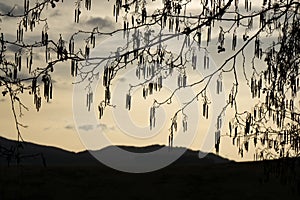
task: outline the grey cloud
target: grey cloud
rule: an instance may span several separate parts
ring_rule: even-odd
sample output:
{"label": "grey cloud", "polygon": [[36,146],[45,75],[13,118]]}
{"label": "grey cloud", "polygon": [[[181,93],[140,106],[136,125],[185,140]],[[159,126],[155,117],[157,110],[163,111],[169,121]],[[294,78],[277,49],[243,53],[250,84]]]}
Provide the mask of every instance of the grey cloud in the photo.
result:
{"label": "grey cloud", "polygon": [[127,81],[126,80],[126,78],[122,77],[123,78],[119,78],[118,81],[123,82]]}
{"label": "grey cloud", "polygon": [[80,126],[79,127],[80,130],[88,131],[92,130],[96,128],[100,128],[104,131],[109,130],[114,130],[114,129],[113,127],[109,127],[105,124],[99,124],[96,126],[95,126],[91,124],[89,124]]}
{"label": "grey cloud", "polygon": [[55,17],[63,15],[62,14],[59,10],[55,10],[54,12],[50,14],[50,17]]}
{"label": "grey cloud", "polygon": [[[30,74],[27,73],[22,70],[21,72],[18,72],[18,76],[16,76],[20,79],[26,79],[31,77]],[[27,81],[28,83],[32,81]]]}
{"label": "grey cloud", "polygon": [[94,126],[92,125],[83,125],[78,128],[85,131],[93,130],[94,128]]}
{"label": "grey cloud", "polygon": [[[16,39],[16,35],[14,35],[9,33],[5,33],[7,34],[4,34],[5,39],[11,41],[17,40]],[[1,5],[0,4],[0,6],[1,6]]]}
{"label": "grey cloud", "polygon": [[99,124],[98,123],[97,128],[102,128],[104,132],[105,131],[109,130],[112,131],[116,129],[112,126],[110,127],[109,127],[105,124]]}
{"label": "grey cloud", "polygon": [[63,128],[70,130],[74,129],[74,126],[70,125],[68,125]]}
{"label": "grey cloud", "polygon": [[27,43],[32,43],[41,41],[41,36],[39,35],[33,35],[27,34],[29,35],[26,35],[25,39]]}
{"label": "grey cloud", "polygon": [[0,2],[0,10],[2,13],[6,13],[10,11],[12,9],[11,6],[9,6],[2,2]]}
{"label": "grey cloud", "polygon": [[46,131],[52,129],[50,128],[52,127],[47,127],[42,130]]}
{"label": "grey cloud", "polygon": [[7,48],[8,51],[12,52],[16,52],[21,48],[15,45],[8,45]]}
{"label": "grey cloud", "polygon": [[[41,37],[37,35],[33,35],[27,34],[24,38],[24,42],[27,43],[32,43],[39,42],[41,39]],[[20,48],[19,46],[12,44],[8,44],[7,46],[7,50],[11,52],[15,52],[19,50]],[[17,41],[16,40],[16,35],[11,34],[7,33],[4,36],[6,40],[13,42]],[[38,51],[35,51],[35,56],[38,56],[38,54],[44,54],[43,50],[42,52]]]}
{"label": "grey cloud", "polygon": [[103,124],[98,124],[97,126],[98,128],[102,128],[103,130],[107,130],[108,129],[107,125]]}
{"label": "grey cloud", "polygon": [[93,17],[89,19],[85,22],[88,26],[89,25],[96,27],[96,26],[100,29],[108,28],[109,29],[114,28],[114,22],[108,18],[106,17],[107,18],[97,17]]}
{"label": "grey cloud", "polygon": [[5,99],[0,99],[0,102],[5,102],[7,100]]}
{"label": "grey cloud", "polygon": [[0,2],[0,11],[2,14],[6,14],[10,12],[15,15],[18,14],[20,14],[24,12],[24,10],[21,6],[17,5],[17,4],[13,6],[14,5],[8,5],[2,2]]}

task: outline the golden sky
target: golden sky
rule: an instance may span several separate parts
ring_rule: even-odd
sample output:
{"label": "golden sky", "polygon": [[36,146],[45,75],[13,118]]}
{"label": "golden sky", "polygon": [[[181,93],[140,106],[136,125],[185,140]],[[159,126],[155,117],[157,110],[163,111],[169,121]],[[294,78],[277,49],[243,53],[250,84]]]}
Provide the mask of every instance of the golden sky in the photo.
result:
{"label": "golden sky", "polygon": [[[125,116],[124,107],[126,91],[133,77],[130,73],[130,68],[121,73],[113,84],[113,101],[120,105],[116,109],[108,108],[103,119],[95,124],[90,124],[88,118],[86,125],[84,119],[79,125],[74,119],[78,113],[89,116],[84,105],[85,93],[82,97],[74,95],[74,80],[70,75],[69,62],[57,64],[53,75],[54,85],[54,99],[47,104],[44,100],[40,113],[34,109],[32,96],[22,95],[23,102],[30,108],[28,112],[24,111],[24,116],[20,119],[22,123],[30,127],[22,130],[22,136],[27,141],[47,145],[55,146],[76,152],[92,148],[97,149],[106,145],[100,141],[82,141],[88,138],[87,134],[93,134],[93,129],[101,128],[105,136],[110,139],[112,144],[142,146],[154,144],[167,144],[168,138],[168,129],[172,114],[179,105],[185,102],[184,92],[178,96],[171,106],[166,106],[161,110],[162,116],[157,117],[166,121],[159,121],[159,127],[150,132],[148,127],[149,115],[149,110],[154,98],[162,99],[170,95],[170,89],[165,88],[159,93],[145,101],[141,95],[141,89],[136,89],[131,111]],[[64,1],[64,3],[57,3],[57,8],[53,9],[49,7],[44,17],[48,19],[49,31],[49,36],[56,41],[61,33],[67,42],[71,34],[79,30],[92,30],[93,27],[98,26],[100,30],[109,31],[122,26],[115,23],[112,17],[112,3],[105,0],[93,1],[92,11],[83,10],[79,25],[74,23],[73,14],[75,5],[74,1]],[[211,119],[206,120],[201,117],[201,100],[190,108],[191,118],[200,119],[191,123],[195,129],[195,139],[190,134],[186,137],[193,142],[186,147],[196,150],[202,149],[202,145],[212,121]],[[17,138],[8,97],[0,97],[0,136],[12,139]],[[220,155],[231,159],[244,161],[253,159],[253,152],[251,148],[242,160],[237,153],[238,149],[232,145],[232,138],[222,137],[221,142]],[[93,51],[94,56],[106,51],[114,50],[117,44],[116,40],[121,40],[118,35],[113,38],[101,38],[97,40],[97,46]],[[15,38],[17,23],[15,19],[2,18],[1,30],[11,39]],[[245,87],[245,81],[241,79],[239,95],[240,107],[249,109],[250,88]],[[212,41],[210,57],[216,67],[222,64],[226,57],[232,55],[232,51],[224,55],[216,54],[216,47]],[[16,5],[15,12],[22,12],[23,1],[19,0],[6,1],[0,0],[0,11]],[[33,32],[24,33],[29,41],[39,40],[42,24]],[[232,75],[223,75],[226,98],[233,79]],[[98,99],[103,98],[103,88],[98,86],[93,106],[97,110]],[[202,77],[201,73],[192,73],[188,81],[192,82]],[[181,140],[174,141],[175,146],[190,143],[185,141],[184,137],[180,136]],[[224,120],[222,133],[228,132],[228,116]],[[74,97],[81,98],[82,105],[74,104]],[[126,126],[125,118],[134,124],[136,130],[132,129],[131,125]],[[251,45],[246,52],[252,55],[253,49]],[[218,34],[216,30],[213,34],[213,41],[215,41]],[[35,65],[42,65],[42,61],[37,61]],[[176,49],[176,43],[172,43],[172,48]],[[34,52],[37,59],[40,52]],[[117,91],[124,91],[123,96]],[[161,5],[156,3],[152,8]],[[230,46],[230,42],[224,44]],[[192,94],[191,90],[186,94]],[[199,111],[195,111],[197,107],[199,107]],[[239,75],[243,74],[241,69]],[[123,119],[120,113],[124,114]],[[169,83],[171,89],[172,83]]]}

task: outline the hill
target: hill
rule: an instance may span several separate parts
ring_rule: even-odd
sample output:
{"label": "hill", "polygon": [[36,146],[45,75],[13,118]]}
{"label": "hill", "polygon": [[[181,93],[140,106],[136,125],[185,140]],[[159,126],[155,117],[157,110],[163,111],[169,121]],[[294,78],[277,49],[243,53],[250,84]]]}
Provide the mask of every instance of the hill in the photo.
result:
{"label": "hill", "polygon": [[[173,164],[165,168],[154,172],[141,174],[133,174],[117,171],[100,164],[87,152],[75,153],[52,147],[48,147],[29,143],[24,143],[24,148],[23,153],[35,153],[40,152],[44,154],[49,164],[46,168],[42,166],[39,159],[27,160],[27,165],[14,166],[8,167],[4,166],[0,166],[0,200],[8,200],[23,199],[38,200],[42,199],[46,200],[67,199],[77,200],[90,199],[119,199],[124,200],[128,199],[132,200],[139,199],[170,199],[174,200],[213,199],[231,200],[240,199],[248,200],[259,199],[299,199],[300,191],[300,180],[299,175],[300,171],[299,162],[294,169],[282,164],[289,162],[270,161],[239,163],[231,162],[215,155],[209,154],[203,159],[198,159],[197,151],[187,150],[185,154]],[[142,148],[130,147],[120,147],[133,152],[150,152],[162,146],[156,145]],[[2,146],[14,144],[15,142],[0,137],[0,145]],[[276,167],[283,167],[284,171],[281,171],[278,177],[277,173],[269,173],[273,169],[279,169]],[[98,151],[111,151],[116,147],[108,147]],[[39,160],[37,163],[32,162]]]}
{"label": "hill", "polygon": [[[20,149],[21,161],[21,165],[43,165],[43,161],[42,156],[45,160],[47,166],[79,165],[84,165],[88,166],[93,165],[100,165],[102,164],[98,161],[87,151],[78,152],[78,153],[68,151],[58,148],[49,146],[45,146],[27,142],[23,142]],[[199,160],[199,151],[192,151],[192,150],[179,147],[175,147],[170,151],[160,151],[158,157],[161,159],[166,159],[174,154],[179,153],[185,151],[184,154],[173,164],[182,165],[197,165],[219,163],[225,163],[230,161],[215,154],[209,153],[203,158]],[[114,157],[117,148],[123,149],[129,152],[140,153],[144,153],[153,152],[164,147],[160,145],[152,145],[144,147],[122,146],[111,146],[92,152],[100,155],[104,155],[110,157]],[[16,141],[5,139],[7,138],[0,137],[0,146],[2,150],[7,149],[9,150],[12,147],[16,146]],[[5,156],[0,156],[0,165],[7,165],[7,160]],[[16,160],[12,160],[11,164],[16,164]],[[204,155],[206,153],[200,152]],[[36,155],[33,158],[32,155]]]}

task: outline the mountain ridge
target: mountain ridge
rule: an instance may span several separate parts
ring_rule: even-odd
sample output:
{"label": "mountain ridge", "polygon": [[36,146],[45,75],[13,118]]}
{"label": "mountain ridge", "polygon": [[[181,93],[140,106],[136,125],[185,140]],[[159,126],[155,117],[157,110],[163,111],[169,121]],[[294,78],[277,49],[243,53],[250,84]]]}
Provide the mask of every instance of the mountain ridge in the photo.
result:
{"label": "mountain ridge", "polygon": [[[21,164],[26,165],[51,165],[49,166],[58,165],[104,165],[94,158],[91,154],[100,154],[105,153],[109,155],[115,155],[114,152],[119,148],[129,152],[138,153],[150,153],[166,147],[165,145],[157,145],[155,144],[143,147],[127,146],[122,145],[118,146],[108,146],[98,150],[86,150],[78,152],[74,152],[66,150],[56,147],[46,145],[42,145],[29,142],[21,142],[20,151],[21,160]],[[195,151],[187,148],[181,147],[174,147],[168,151],[158,152],[162,159],[167,158],[169,155],[177,153],[184,152],[182,156],[174,162],[174,164],[185,165],[195,165],[212,164],[234,162],[232,161],[221,157],[212,153],[207,153],[201,152],[203,156],[206,155],[206,156],[200,159],[198,155],[200,151]],[[0,165],[7,165],[7,156],[4,156],[4,152],[7,151],[12,150],[11,147],[15,147],[18,141],[10,140],[0,136]],[[13,165],[16,164],[16,160],[12,159],[13,160],[9,163]],[[35,158],[30,156],[35,155]]]}

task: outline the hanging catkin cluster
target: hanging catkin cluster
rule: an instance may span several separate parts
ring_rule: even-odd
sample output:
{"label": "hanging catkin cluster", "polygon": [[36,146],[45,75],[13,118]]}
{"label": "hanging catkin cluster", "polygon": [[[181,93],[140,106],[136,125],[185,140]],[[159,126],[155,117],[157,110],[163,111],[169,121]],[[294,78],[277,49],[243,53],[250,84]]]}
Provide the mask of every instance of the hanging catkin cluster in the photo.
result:
{"label": "hanging catkin cluster", "polygon": [[126,109],[130,110],[131,108],[131,96],[129,92],[126,96],[126,102],[125,106],[126,104]]}
{"label": "hanging catkin cluster", "polygon": [[237,39],[236,28],[233,33],[232,42],[232,50],[235,51],[237,44]]}
{"label": "hanging catkin cluster", "polygon": [[229,103],[231,106],[231,108],[233,108],[234,102],[235,101],[234,90],[232,89],[229,95],[229,99],[228,97],[229,101]]}
{"label": "hanging catkin cluster", "polygon": [[252,116],[250,113],[247,115],[245,127],[245,132],[244,130],[245,134],[246,135],[250,134],[250,128],[252,121]]}
{"label": "hanging catkin cluster", "polygon": [[17,42],[21,43],[22,41],[23,43],[24,35],[24,30],[22,24],[20,23],[18,27],[17,34]]}
{"label": "hanging catkin cluster", "polygon": [[67,60],[68,58],[68,52],[65,45],[65,41],[63,39],[61,35],[60,36],[57,46],[57,59],[62,60]]}
{"label": "hanging catkin cluster", "polygon": [[49,37],[47,31],[44,31],[43,29],[42,34],[42,44],[45,46],[49,45],[48,44]]}
{"label": "hanging catkin cluster", "polygon": [[156,123],[156,111],[154,106],[153,105],[150,109],[150,120],[149,118],[150,122],[150,130],[155,127]]}
{"label": "hanging catkin cluster", "polygon": [[223,91],[223,87],[222,78],[220,75],[219,78],[217,80],[217,89],[216,87],[217,91],[217,94],[219,94]]}
{"label": "hanging catkin cluster", "polygon": [[207,51],[205,51],[204,58],[203,59],[204,63],[203,61],[204,65],[204,69],[209,69],[210,65],[210,59]]}
{"label": "hanging catkin cluster", "polygon": [[110,82],[112,79],[114,75],[114,68],[111,66],[112,67],[106,66],[104,70],[103,77],[103,85],[105,88],[105,94],[104,92],[105,100],[105,106],[110,104],[111,95],[110,88]]}
{"label": "hanging catkin cluster", "polygon": [[75,23],[79,23],[79,21],[81,13],[80,7],[78,6],[75,10]]}
{"label": "hanging catkin cluster", "polygon": [[183,132],[187,132],[188,128],[187,116],[185,114],[182,121]]}
{"label": "hanging catkin cluster", "polygon": [[[29,28],[32,32],[35,27],[37,22],[40,18],[40,10],[37,8],[30,11],[29,10],[30,5],[30,1],[28,0],[24,0],[24,13],[28,13],[28,15],[25,15],[23,19],[23,26],[26,32],[28,29]],[[23,33],[22,27],[19,33],[19,36],[23,37]],[[32,12],[30,16],[28,12]]]}
{"label": "hanging catkin cluster", "polygon": [[87,10],[91,10],[92,0],[85,0],[85,6]]}
{"label": "hanging catkin cluster", "polygon": [[77,76],[78,72],[78,61],[74,60],[71,60],[71,74],[73,77]]}
{"label": "hanging catkin cluster", "polygon": [[209,107],[207,100],[208,99],[204,99],[203,108],[203,118],[204,116],[207,120],[208,119]]}
{"label": "hanging catkin cluster", "polygon": [[194,49],[192,56],[192,66],[194,70],[196,69],[197,65],[197,54],[196,56],[195,51]]}
{"label": "hanging catkin cluster", "polygon": [[218,53],[224,52],[225,50],[224,45],[225,39],[224,32],[222,27],[220,27],[220,30],[218,40],[219,45],[218,48]]}
{"label": "hanging catkin cluster", "polygon": [[174,132],[177,132],[177,116],[176,116],[172,119],[172,123],[170,128],[169,141],[169,147],[173,147],[174,137]]}
{"label": "hanging catkin cluster", "polygon": [[70,39],[69,44],[69,52],[71,55],[74,54],[75,48],[74,38],[73,35]]}
{"label": "hanging catkin cluster", "polygon": [[53,89],[52,85],[51,76],[48,74],[46,74],[42,76],[42,80],[44,87],[44,96],[47,102],[49,102],[50,99],[52,99],[52,87]]}
{"label": "hanging catkin cluster", "polygon": [[179,88],[184,87],[188,86],[187,85],[187,77],[185,73],[181,74],[179,74],[177,80],[177,84]]}
{"label": "hanging catkin cluster", "polygon": [[[71,75],[74,76],[72,77],[77,76],[78,72],[78,61],[74,59],[71,59]],[[69,51],[70,55],[73,55],[75,51],[75,47],[74,38],[73,35],[70,39],[69,44]]]}
{"label": "hanging catkin cluster", "polygon": [[93,92],[89,91],[87,94],[86,99],[86,105],[88,109],[89,112],[91,109],[91,108],[93,101]]}
{"label": "hanging catkin cluster", "polygon": [[210,23],[207,29],[207,45],[208,47],[211,40],[211,25]]}
{"label": "hanging catkin cluster", "polygon": [[220,130],[217,130],[215,133],[215,145],[216,153],[219,153],[220,137],[220,133],[221,135]]}
{"label": "hanging catkin cluster", "polygon": [[34,100],[33,102],[37,111],[39,111],[41,107],[42,101],[41,102],[41,97],[39,95],[39,89],[37,83],[37,79],[35,78],[32,79],[31,88],[31,93],[33,96],[33,100]]}
{"label": "hanging catkin cluster", "polygon": [[219,149],[220,141],[221,133],[222,121],[222,117],[220,114],[217,119],[217,121],[216,125],[217,131],[215,133],[215,145],[216,153],[219,153]]}
{"label": "hanging catkin cluster", "polygon": [[251,80],[251,86],[250,86],[251,88],[252,98],[258,97],[259,99],[261,95],[262,86],[263,88],[262,81],[262,77],[259,77],[259,78],[257,81],[255,77],[252,77]]}
{"label": "hanging catkin cluster", "polygon": [[262,50],[260,46],[260,40],[258,36],[257,36],[255,40],[255,49],[254,47],[255,51],[254,53],[257,58],[262,58]]}
{"label": "hanging catkin cluster", "polygon": [[198,47],[201,47],[202,39],[202,35],[201,28],[199,28],[196,34],[197,35]]}
{"label": "hanging catkin cluster", "polygon": [[34,103],[36,107],[37,111],[39,111],[41,107],[41,103],[42,105],[41,101],[42,103],[41,98],[42,97],[39,97],[36,93],[34,96]]}
{"label": "hanging catkin cluster", "polygon": [[238,128],[237,124],[236,124],[233,122],[229,122],[229,125],[230,137],[233,137],[232,143],[234,144],[232,145],[235,145],[235,141],[238,136]]}
{"label": "hanging catkin cluster", "polygon": [[[82,12],[81,9],[81,4],[82,0],[77,0],[75,3],[75,23],[79,23],[80,19],[80,16]],[[85,0],[84,5],[87,10],[91,10],[92,2],[92,0]]]}
{"label": "hanging catkin cluster", "polygon": [[122,5],[122,1],[120,0],[116,0],[116,2],[113,9],[113,16],[115,17],[116,21],[117,22],[120,10]]}
{"label": "hanging catkin cluster", "polygon": [[[143,95],[144,99],[146,99],[148,95],[152,95],[154,91],[157,91],[161,89],[162,85],[162,83],[160,84],[157,82],[151,82],[147,85],[144,85],[142,92],[142,97]],[[160,78],[157,79],[160,80]]]}
{"label": "hanging catkin cluster", "polygon": [[85,59],[89,59],[90,55],[90,45],[88,42],[85,47]]}
{"label": "hanging catkin cluster", "polygon": [[16,52],[15,55],[15,65],[13,71],[13,79],[16,80],[17,78],[18,71],[21,71],[22,63],[22,57],[21,52]]}
{"label": "hanging catkin cluster", "polygon": [[92,34],[91,32],[90,41],[90,45],[92,45],[92,48],[95,48],[96,44],[96,39],[94,31]]}
{"label": "hanging catkin cluster", "polygon": [[101,102],[100,105],[98,107],[99,115],[99,119],[101,119],[104,113],[104,110],[105,108],[102,104]]}

